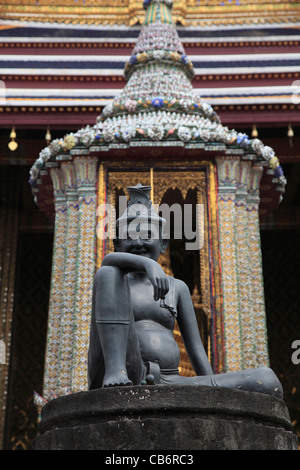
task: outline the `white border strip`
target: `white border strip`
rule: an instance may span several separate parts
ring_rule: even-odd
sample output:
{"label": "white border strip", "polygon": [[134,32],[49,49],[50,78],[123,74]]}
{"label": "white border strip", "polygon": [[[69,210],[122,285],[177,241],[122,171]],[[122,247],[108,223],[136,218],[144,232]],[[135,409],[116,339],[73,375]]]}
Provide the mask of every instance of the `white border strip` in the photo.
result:
{"label": "white border strip", "polygon": [[[16,68],[2,68],[2,75],[15,75],[58,76],[123,76],[125,70],[121,69],[50,69],[44,68],[46,69]],[[208,68],[195,68],[195,75],[217,75],[221,74],[224,75],[247,74],[273,73],[290,72],[300,72],[300,65],[298,66],[294,66],[284,67],[280,66],[276,67],[248,67]]]}
{"label": "white border strip", "polygon": [[[4,55],[0,56],[0,60],[4,60],[8,62],[13,62],[17,60],[22,61],[51,62],[55,63],[60,62],[97,62],[101,61],[106,62],[122,62],[124,63],[130,59],[129,55],[63,55],[58,55]],[[300,53],[286,53],[269,54],[261,53],[263,54],[234,54],[212,55],[189,55],[193,61],[210,62],[226,62],[249,61],[253,62],[267,60],[299,60],[299,67],[300,65]]]}
{"label": "white border strip", "polygon": [[[75,99],[80,96],[86,99],[97,96],[101,99],[105,98],[118,96],[123,90],[122,88],[116,89],[79,89],[63,89],[59,88],[55,89],[50,88],[44,89],[12,88],[6,88],[6,96],[13,99],[32,98],[37,98],[44,99],[53,96],[58,96],[62,99]],[[260,94],[264,97],[279,95],[292,95],[296,88],[291,83],[291,86],[282,86],[262,87],[256,86],[250,87],[204,88],[194,88],[194,92],[204,98],[205,97],[214,98],[233,97],[235,98],[253,96],[258,98]]]}

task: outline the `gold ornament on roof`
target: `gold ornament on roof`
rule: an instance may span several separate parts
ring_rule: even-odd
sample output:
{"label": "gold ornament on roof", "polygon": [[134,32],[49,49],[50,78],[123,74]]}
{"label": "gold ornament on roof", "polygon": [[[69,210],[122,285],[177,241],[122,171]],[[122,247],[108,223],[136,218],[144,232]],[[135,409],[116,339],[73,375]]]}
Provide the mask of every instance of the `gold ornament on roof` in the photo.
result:
{"label": "gold ornament on roof", "polygon": [[[75,2],[75,0],[64,0],[63,5],[60,0],[41,0],[34,4],[29,0],[11,0],[8,4],[7,0],[0,0],[0,10],[1,18],[7,20],[18,20],[35,22],[92,25],[128,25],[143,24],[145,17],[145,11],[141,1],[133,0],[85,0],[85,2]],[[199,26],[258,24],[272,23],[276,24],[287,23],[295,23],[300,21],[300,7],[298,3],[269,2],[264,0],[250,1],[240,0],[239,4],[230,3],[221,5],[219,0],[212,0],[208,3],[199,5],[198,0],[174,0],[172,13],[174,22],[187,26]],[[164,0],[165,5],[171,0]]]}
{"label": "gold ornament on roof", "polygon": [[8,146],[11,151],[15,151],[17,149],[18,145],[19,144],[15,141],[16,137],[15,127],[13,127],[11,132],[10,135],[11,140],[8,145]]}

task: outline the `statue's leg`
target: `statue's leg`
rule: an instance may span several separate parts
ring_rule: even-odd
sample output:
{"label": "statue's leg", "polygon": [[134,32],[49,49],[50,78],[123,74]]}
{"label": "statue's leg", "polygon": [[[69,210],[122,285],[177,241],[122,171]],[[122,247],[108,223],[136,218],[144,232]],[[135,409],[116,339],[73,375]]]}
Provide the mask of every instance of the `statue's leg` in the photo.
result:
{"label": "statue's leg", "polygon": [[213,382],[214,386],[234,388],[238,388],[238,389],[253,392],[263,393],[283,399],[283,391],[281,383],[275,373],[268,367],[259,367],[252,369],[248,369],[241,371],[231,372],[215,375],[213,378]]}
{"label": "statue's leg", "polygon": [[212,375],[189,377],[185,377],[177,375],[162,375],[161,378],[162,383],[167,384],[203,385],[208,386],[238,389],[246,391],[262,393],[274,396],[281,399],[283,398],[283,391],[281,383],[274,372],[269,367],[258,367],[260,368],[249,369],[241,371],[224,373]]}
{"label": "statue's leg", "polygon": [[90,388],[125,385],[131,385],[140,381],[143,374],[143,364],[140,354],[134,328],[134,322],[132,310],[130,302],[130,294],[126,276],[116,267],[112,267],[104,266],[99,269],[95,276],[94,283],[93,306],[89,358],[89,374],[91,383]]}

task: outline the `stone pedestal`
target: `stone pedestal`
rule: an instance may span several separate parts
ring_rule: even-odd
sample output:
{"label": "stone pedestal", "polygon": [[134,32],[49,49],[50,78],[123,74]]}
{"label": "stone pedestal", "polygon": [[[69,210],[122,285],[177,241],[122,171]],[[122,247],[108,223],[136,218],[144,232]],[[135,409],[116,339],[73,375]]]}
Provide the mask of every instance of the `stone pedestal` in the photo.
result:
{"label": "stone pedestal", "polygon": [[39,434],[34,443],[35,450],[215,450],[297,450],[297,437],[293,434],[289,414],[284,402],[275,398],[261,394],[228,389],[213,388],[202,386],[132,386],[97,390],[77,393],[55,399],[44,406],[39,427]]}

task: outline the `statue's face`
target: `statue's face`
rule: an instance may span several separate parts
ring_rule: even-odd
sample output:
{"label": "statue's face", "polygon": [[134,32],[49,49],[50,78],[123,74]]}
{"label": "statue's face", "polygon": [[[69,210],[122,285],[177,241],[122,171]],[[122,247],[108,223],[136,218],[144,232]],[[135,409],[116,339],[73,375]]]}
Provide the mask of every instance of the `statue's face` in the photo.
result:
{"label": "statue's face", "polygon": [[117,251],[130,253],[147,257],[157,261],[159,257],[160,253],[164,252],[165,248],[165,243],[160,239],[159,227],[153,224],[141,223],[137,225],[131,224],[125,225],[119,229],[119,237],[114,244]]}

